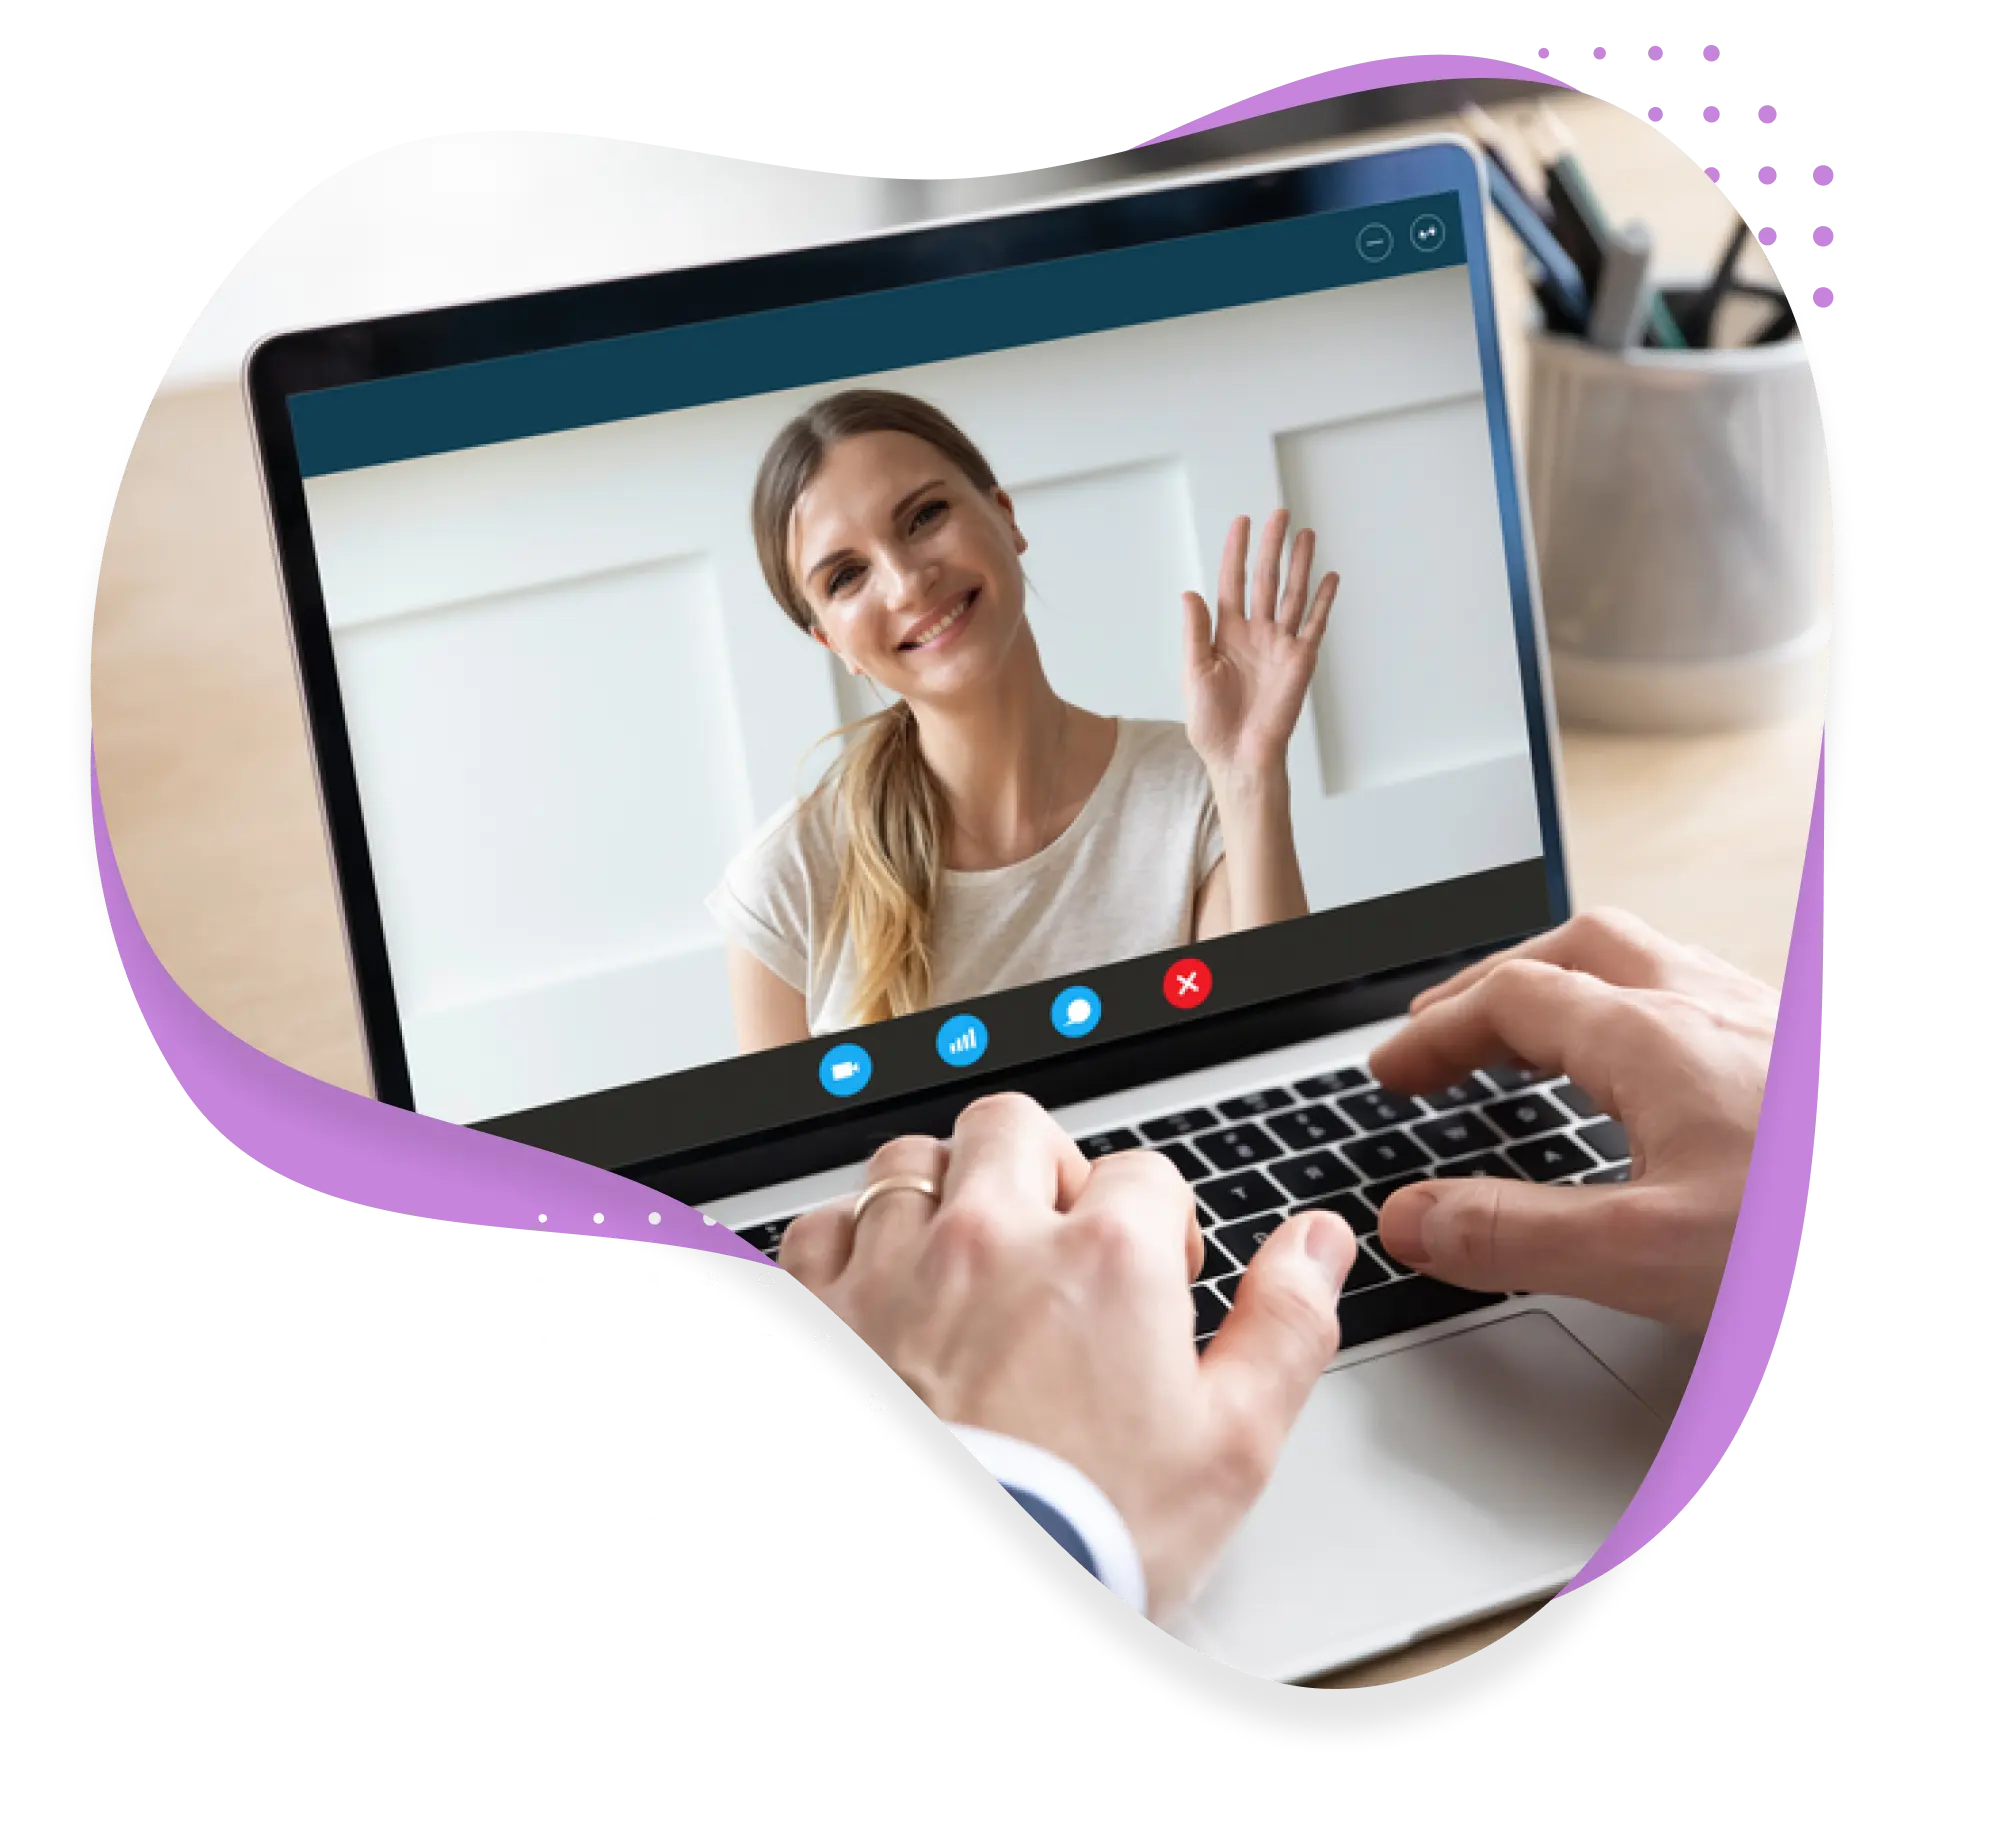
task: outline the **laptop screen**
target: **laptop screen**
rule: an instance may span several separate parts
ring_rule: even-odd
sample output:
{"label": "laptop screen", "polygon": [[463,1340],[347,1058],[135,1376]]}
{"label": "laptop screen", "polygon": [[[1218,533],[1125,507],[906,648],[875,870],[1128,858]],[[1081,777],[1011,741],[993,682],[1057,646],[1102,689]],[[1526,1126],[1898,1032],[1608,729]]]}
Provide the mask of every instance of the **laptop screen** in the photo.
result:
{"label": "laptop screen", "polygon": [[[251,386],[375,1070],[382,1097],[618,1166],[1006,1082],[1059,1059],[1138,1043],[1534,931],[1565,913],[1525,551],[1491,316],[1477,170],[1462,148],[1439,144],[888,236],[830,249],[278,340],[252,359]],[[1270,516],[1281,507],[1315,538],[1300,596],[1251,597]],[[1226,590],[1223,553],[1251,517],[1245,589]]]}

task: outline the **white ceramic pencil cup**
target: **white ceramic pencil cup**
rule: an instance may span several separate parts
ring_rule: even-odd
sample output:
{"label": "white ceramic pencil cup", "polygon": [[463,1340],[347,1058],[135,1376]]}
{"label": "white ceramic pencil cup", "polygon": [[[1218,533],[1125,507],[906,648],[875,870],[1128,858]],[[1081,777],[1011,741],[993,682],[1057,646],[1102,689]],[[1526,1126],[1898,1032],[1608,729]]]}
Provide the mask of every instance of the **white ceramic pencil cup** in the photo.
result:
{"label": "white ceramic pencil cup", "polygon": [[1542,333],[1532,342],[1526,469],[1558,710],[1565,722],[1635,730],[1707,730],[1762,723],[1818,701],[1827,652],[1830,559],[1828,482],[1820,415],[1803,346],[1795,340],[1739,349],[1607,352],[1569,336]]}

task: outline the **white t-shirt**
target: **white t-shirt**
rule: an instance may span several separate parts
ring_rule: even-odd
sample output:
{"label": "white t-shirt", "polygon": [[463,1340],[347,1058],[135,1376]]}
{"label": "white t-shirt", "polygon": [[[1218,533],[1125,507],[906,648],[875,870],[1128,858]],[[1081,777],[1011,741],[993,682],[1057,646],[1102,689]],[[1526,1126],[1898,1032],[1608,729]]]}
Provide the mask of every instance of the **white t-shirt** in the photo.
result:
{"label": "white t-shirt", "polygon": [[[1180,723],[1118,719],[1113,755],[1098,785],[1067,831],[1035,856],[991,871],[944,871],[935,911],[933,1004],[945,1005],[1025,983],[1075,975],[1103,963],[1187,944],[1192,939],[1195,896],[1225,851],[1211,785]],[[833,792],[785,807],[732,862],[707,904],[727,935],[805,996],[809,1028],[815,1035],[853,1026],[851,1002],[861,977],[845,935],[829,951],[825,937],[841,871]]]}

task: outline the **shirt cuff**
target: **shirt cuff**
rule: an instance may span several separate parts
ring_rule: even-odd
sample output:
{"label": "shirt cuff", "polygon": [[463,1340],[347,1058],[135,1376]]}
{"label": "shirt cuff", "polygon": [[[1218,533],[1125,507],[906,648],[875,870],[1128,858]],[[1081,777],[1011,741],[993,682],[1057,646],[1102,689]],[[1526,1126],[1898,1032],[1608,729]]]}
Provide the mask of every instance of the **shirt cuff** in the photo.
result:
{"label": "shirt cuff", "polygon": [[1046,1531],[1111,1590],[1141,1614],[1146,1612],[1147,1590],[1140,1556],[1129,1529],[1114,1505],[1092,1480],[1062,1458],[1033,1444],[971,1426],[956,1424],[953,1431],[996,1479]]}

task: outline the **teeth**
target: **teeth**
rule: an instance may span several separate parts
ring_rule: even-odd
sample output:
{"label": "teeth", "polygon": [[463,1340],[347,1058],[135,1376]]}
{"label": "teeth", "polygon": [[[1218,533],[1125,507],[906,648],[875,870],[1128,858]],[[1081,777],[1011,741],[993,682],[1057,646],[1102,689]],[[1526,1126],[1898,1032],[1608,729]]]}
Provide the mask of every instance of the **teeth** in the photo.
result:
{"label": "teeth", "polygon": [[927,645],[936,639],[962,617],[969,607],[971,599],[964,599],[937,624],[916,640],[906,643],[907,647],[915,648]]}

